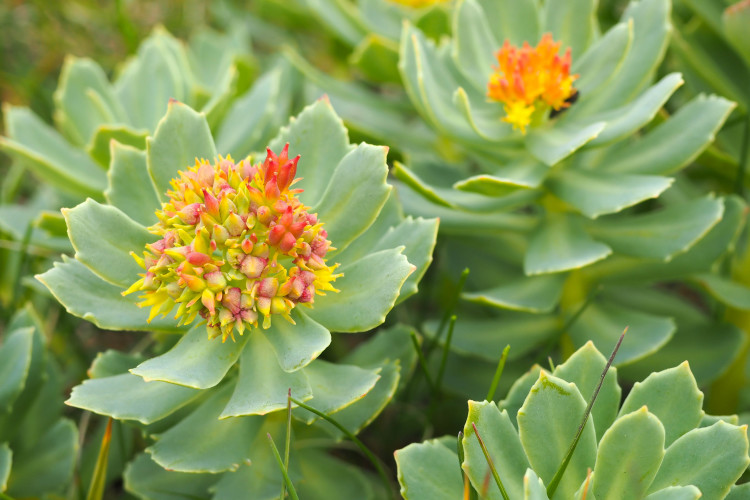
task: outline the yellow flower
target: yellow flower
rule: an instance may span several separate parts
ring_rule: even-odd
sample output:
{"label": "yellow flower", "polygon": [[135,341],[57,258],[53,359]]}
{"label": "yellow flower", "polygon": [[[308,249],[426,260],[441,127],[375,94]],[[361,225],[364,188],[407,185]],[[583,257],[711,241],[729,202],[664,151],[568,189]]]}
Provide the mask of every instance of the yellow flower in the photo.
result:
{"label": "yellow flower", "polygon": [[491,99],[504,103],[505,116],[502,120],[512,124],[514,129],[519,129],[525,134],[527,126],[531,124],[534,116],[539,115],[551,107],[555,110],[567,107],[569,103],[565,101],[576,93],[572,83],[579,75],[570,75],[571,54],[568,48],[563,56],[559,56],[560,41],[555,43],[550,33],[546,33],[534,49],[526,41],[520,49],[512,46],[507,39],[496,55],[499,64],[490,78],[487,96]]}
{"label": "yellow flower", "polygon": [[413,8],[420,8],[442,3],[449,1],[450,0],[389,0],[389,1]]}

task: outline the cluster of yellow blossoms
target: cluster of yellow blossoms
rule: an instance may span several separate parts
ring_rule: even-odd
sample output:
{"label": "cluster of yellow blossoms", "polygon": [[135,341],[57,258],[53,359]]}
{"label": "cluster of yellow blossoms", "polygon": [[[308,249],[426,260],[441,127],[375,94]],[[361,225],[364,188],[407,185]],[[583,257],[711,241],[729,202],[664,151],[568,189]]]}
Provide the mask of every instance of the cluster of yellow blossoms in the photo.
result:
{"label": "cluster of yellow blossoms", "polygon": [[339,275],[333,273],[337,265],[327,266],[325,256],[332,248],[322,224],[295,196],[303,190],[290,188],[294,182],[299,157],[288,159],[288,144],[278,155],[269,150],[264,162],[253,165],[247,159],[235,164],[230,157],[211,164],[203,159],[171,181],[172,190],[167,193],[169,199],[156,214],[160,221],[148,230],[162,238],[147,246],[142,257],[130,253],[147,272],[123,294],[142,291],[140,306],[151,306],[149,321],[160,313],[166,315],[176,306],[180,324],[190,324],[199,315],[206,320],[210,337],[234,338],[235,328],[241,336],[247,327],[257,327],[261,315],[263,328],[270,327],[272,315],[277,314],[293,322],[290,313],[297,304],[312,305],[315,295],[337,290],[331,285]]}

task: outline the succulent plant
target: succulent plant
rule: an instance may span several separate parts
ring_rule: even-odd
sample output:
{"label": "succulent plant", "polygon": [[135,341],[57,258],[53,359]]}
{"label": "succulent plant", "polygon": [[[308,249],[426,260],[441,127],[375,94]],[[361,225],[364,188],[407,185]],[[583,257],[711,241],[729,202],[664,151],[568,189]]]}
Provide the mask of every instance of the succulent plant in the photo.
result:
{"label": "succulent plant", "polygon": [[62,416],[63,406],[62,396],[63,384],[60,369],[48,351],[41,319],[31,305],[19,309],[7,325],[0,348],[0,431],[0,493],[17,498],[38,498],[44,495],[62,494],[71,485],[78,446],[78,430],[71,420]]}
{"label": "succulent plant", "polygon": [[[430,261],[438,221],[403,217],[386,182],[385,147],[349,144],[346,130],[325,99],[310,105],[272,140],[265,161],[219,159],[205,116],[174,100],[144,152],[118,143],[113,144],[107,197],[111,205],[89,200],[64,213],[75,254],[38,277],[69,312],[106,329],[169,332],[161,334],[167,351],[153,358],[105,356],[91,367],[92,379],[75,388],[67,404],[119,419],[139,421],[161,435],[149,449],[153,461],[173,471],[215,473],[235,470],[254,453],[256,433],[264,426],[284,425],[283,415],[266,415],[286,408],[288,387],[297,400],[308,401],[326,414],[340,411],[370,392],[381,378],[386,387],[350,419],[355,430],[375,416],[395,389],[393,356],[341,364],[316,359],[331,341],[331,332],[362,332],[378,326],[395,303],[416,292],[418,282]],[[317,418],[299,409],[294,414],[308,424]],[[177,304],[176,318],[163,317]]]}
{"label": "succulent plant", "polygon": [[[635,385],[621,404],[621,389],[614,369],[602,375],[608,360],[589,342],[550,373],[536,366],[514,383],[506,399],[498,403],[469,401],[469,412],[460,446],[461,461],[455,447],[455,440],[444,438],[411,445],[396,452],[402,496],[407,499],[465,497],[464,473],[481,498],[569,499],[596,498],[658,499],[663,498],[707,499],[744,498],[747,487],[734,485],[749,465],[747,425],[737,426],[737,416],[717,417],[705,414],[702,408],[703,397],[686,362],[673,368],[654,373]],[[570,456],[571,444],[579,429],[584,411],[602,377],[601,387],[589,418]],[[501,493],[481,446],[485,448],[506,494]],[[556,476],[566,455],[570,459],[561,477]]]}

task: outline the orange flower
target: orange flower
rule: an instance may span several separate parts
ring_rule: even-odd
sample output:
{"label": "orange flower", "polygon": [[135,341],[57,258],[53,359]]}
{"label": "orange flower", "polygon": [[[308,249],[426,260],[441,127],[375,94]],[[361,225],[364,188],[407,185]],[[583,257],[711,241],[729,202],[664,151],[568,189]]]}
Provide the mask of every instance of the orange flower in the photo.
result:
{"label": "orange flower", "polygon": [[569,106],[566,100],[574,94],[573,82],[579,75],[570,75],[571,53],[569,47],[561,58],[558,54],[561,42],[554,42],[551,34],[546,33],[534,49],[525,41],[521,49],[512,46],[507,39],[503,46],[496,54],[499,64],[490,78],[487,95],[491,99],[504,103],[505,116],[502,120],[512,124],[514,129],[519,129],[524,133],[532,121],[532,116],[537,112],[543,112],[550,107],[556,110]]}

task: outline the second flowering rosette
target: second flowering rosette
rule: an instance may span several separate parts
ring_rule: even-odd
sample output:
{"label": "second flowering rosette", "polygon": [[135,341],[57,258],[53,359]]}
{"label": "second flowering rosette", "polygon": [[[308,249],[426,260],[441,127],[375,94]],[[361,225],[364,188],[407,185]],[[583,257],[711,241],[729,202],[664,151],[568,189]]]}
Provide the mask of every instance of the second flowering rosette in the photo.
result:
{"label": "second flowering rosette", "polygon": [[[307,108],[273,140],[265,154],[236,161],[219,156],[203,115],[174,100],[144,152],[113,142],[106,205],[90,200],[64,212],[75,254],[38,277],[69,312],[110,330],[136,330],[183,334],[169,350],[151,359],[128,358],[129,370],[94,370],[91,379],[74,389],[68,404],[117,418],[152,424],[187,406],[196,409],[185,422],[198,419],[208,428],[257,429],[254,418],[286,407],[288,387],[297,399],[310,400],[327,413],[337,412],[365,396],[379,380],[381,368],[314,361],[331,342],[331,332],[363,332],[381,324],[394,304],[416,292],[416,285],[430,262],[438,221],[403,217],[387,183],[386,146],[350,145],[347,132],[325,98]],[[181,426],[166,432],[150,451],[155,461],[166,468],[191,472],[222,472],[250,459],[247,449],[218,453],[228,442],[219,438],[208,446],[217,450],[217,462],[208,463],[204,452],[175,461],[169,433]],[[232,442],[250,436],[241,432],[224,436]],[[353,428],[365,425],[373,416],[365,413]]]}

